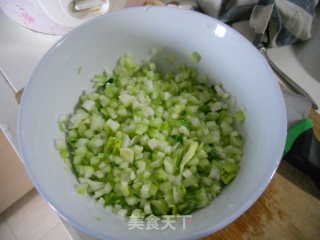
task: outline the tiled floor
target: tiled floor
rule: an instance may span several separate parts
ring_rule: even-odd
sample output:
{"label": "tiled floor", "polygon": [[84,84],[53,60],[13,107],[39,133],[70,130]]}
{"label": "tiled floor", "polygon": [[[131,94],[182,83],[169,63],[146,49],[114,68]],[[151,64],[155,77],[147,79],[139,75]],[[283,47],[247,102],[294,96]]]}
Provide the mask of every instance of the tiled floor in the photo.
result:
{"label": "tiled floor", "polygon": [[60,220],[51,208],[44,201],[35,190],[32,190],[10,207],[0,214],[0,239],[3,240],[70,240],[70,239]]}

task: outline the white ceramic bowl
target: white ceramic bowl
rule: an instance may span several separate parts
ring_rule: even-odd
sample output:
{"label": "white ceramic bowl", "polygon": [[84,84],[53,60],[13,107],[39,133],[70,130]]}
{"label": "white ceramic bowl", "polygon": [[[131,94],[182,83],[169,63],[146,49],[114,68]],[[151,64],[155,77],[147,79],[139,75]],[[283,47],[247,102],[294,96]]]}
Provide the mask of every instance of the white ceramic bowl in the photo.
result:
{"label": "white ceramic bowl", "polygon": [[[220,22],[202,14],[180,9],[157,7],[143,7],[116,11],[97,18],[79,27],[63,38],[45,55],[33,72],[25,89],[20,108],[18,123],[18,137],[21,156],[28,173],[41,196],[67,221],[88,234],[104,239],[195,239],[217,231],[233,221],[248,209],[263,192],[275,172],[282,155],[286,134],[286,114],[283,98],[275,77],[262,56],[246,39],[232,29]],[[177,58],[189,63],[191,51],[197,50],[203,58],[198,65],[199,71],[208,74],[211,80],[222,82],[227,90],[237,97],[238,102],[247,107],[244,127],[246,143],[239,173],[235,180],[207,207],[192,214],[192,224],[188,224],[183,231],[181,227],[174,230],[168,228],[164,230],[128,230],[128,221],[97,207],[91,198],[78,195],[75,191],[76,180],[72,173],[66,169],[53,145],[54,139],[62,136],[57,127],[57,119],[60,114],[72,112],[80,94],[85,89],[90,89],[91,83],[89,79],[96,73],[104,69],[111,70],[120,56],[129,51],[138,59],[146,56],[151,48],[159,49],[158,57],[174,52]],[[80,75],[76,72],[79,67],[83,68]],[[182,219],[177,223],[181,224]]]}

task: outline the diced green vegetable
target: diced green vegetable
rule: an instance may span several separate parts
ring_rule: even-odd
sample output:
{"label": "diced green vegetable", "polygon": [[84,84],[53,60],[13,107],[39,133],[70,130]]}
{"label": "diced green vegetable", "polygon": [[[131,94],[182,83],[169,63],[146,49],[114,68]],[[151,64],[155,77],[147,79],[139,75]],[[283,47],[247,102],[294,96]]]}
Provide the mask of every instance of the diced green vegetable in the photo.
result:
{"label": "diced green vegetable", "polygon": [[60,151],[67,148],[67,146],[65,140],[59,139],[55,139],[54,143],[55,147],[56,150],[59,151]]}
{"label": "diced green vegetable", "polygon": [[245,120],[245,116],[243,111],[239,111],[235,113],[235,120],[239,122],[243,122]]}
{"label": "diced green vegetable", "polygon": [[182,172],[185,165],[191,160],[195,153],[197,149],[198,145],[198,143],[196,142],[191,141],[189,144],[188,150],[186,152],[183,156],[183,157],[180,164],[180,172]]}
{"label": "diced green vegetable", "polygon": [[83,195],[87,193],[88,185],[88,183],[82,183],[78,185],[76,189],[76,190],[79,194]]}
{"label": "diced green vegetable", "polygon": [[[83,93],[80,97],[74,113],[70,115],[61,115],[58,120],[58,126],[65,135],[65,139],[54,140],[54,146],[66,163],[70,162],[79,182],[75,189],[80,195],[88,194],[99,203],[120,216],[134,216],[142,219],[149,215],[188,214],[197,209],[208,206],[211,200],[219,194],[225,185],[229,184],[236,176],[243,151],[244,139],[236,127],[245,121],[244,109],[234,112],[230,110],[235,108],[235,98],[224,90],[222,84],[210,85],[207,77],[205,82],[199,82],[196,68],[182,65],[175,71],[163,74],[157,69],[157,65],[146,59],[141,65],[135,63],[129,55],[121,57],[113,71],[96,74],[93,79],[93,91]],[[200,53],[194,52],[190,55],[195,62],[199,62],[201,58]]]}
{"label": "diced green vegetable", "polygon": [[201,60],[201,56],[198,52],[194,51],[193,53],[192,51],[191,57],[193,61],[198,62]]}

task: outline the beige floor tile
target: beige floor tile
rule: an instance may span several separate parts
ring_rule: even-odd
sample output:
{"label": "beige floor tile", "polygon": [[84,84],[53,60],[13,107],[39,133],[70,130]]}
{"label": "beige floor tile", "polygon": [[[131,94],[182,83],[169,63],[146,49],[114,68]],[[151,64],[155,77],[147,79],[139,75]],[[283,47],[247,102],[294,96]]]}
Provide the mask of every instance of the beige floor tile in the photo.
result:
{"label": "beige floor tile", "polygon": [[14,236],[8,225],[4,220],[1,214],[0,217],[0,239],[5,240],[15,240]]}
{"label": "beige floor tile", "polygon": [[[27,175],[23,166],[23,165],[11,146],[8,141],[1,129],[0,130],[0,190],[0,213],[7,208],[15,202],[25,194],[33,188],[32,184]],[[0,115],[4,113],[1,112]],[[1,90],[1,83],[0,88]]]}
{"label": "beige floor tile", "polygon": [[41,240],[70,240],[70,239],[65,229],[64,228],[60,222],[58,225],[57,225],[51,230],[40,239]]}
{"label": "beige floor tile", "polygon": [[13,233],[17,240],[37,240],[41,238],[59,224],[60,222],[58,218],[54,212],[45,202],[34,189],[26,195],[21,199],[9,208],[3,212],[4,219],[8,224]]}

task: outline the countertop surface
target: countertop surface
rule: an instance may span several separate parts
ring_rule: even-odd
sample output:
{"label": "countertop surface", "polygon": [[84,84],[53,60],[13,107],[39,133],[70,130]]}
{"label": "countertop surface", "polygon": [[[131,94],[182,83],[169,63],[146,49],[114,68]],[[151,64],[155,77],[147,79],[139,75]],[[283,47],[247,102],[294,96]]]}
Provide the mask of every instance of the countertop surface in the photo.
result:
{"label": "countertop surface", "polygon": [[263,194],[250,209],[230,225],[216,233],[203,239],[209,240],[228,239],[275,239],[282,240],[289,239],[293,240],[312,239],[319,239],[320,233],[320,200],[308,194],[293,184],[287,179],[277,172],[271,182]]}
{"label": "countertop surface", "polygon": [[[320,198],[319,183],[316,183],[307,175],[283,160],[269,185],[260,198],[256,201],[254,205],[235,221],[231,224],[218,232],[204,239],[208,240],[229,239],[275,239],[279,240],[283,239],[298,240],[303,239],[314,240],[319,239],[320,233]],[[320,119],[319,115],[311,114],[317,132],[316,135],[320,136]]]}
{"label": "countertop surface", "polygon": [[[209,236],[204,239],[318,239],[320,235],[320,195],[318,186],[311,180],[309,176],[300,171],[283,161],[267,189],[253,206],[244,214],[233,223],[213,235]],[[0,109],[0,126],[17,153],[16,126],[17,113],[19,106],[15,98],[16,93],[25,86],[28,77],[41,57],[60,37],[56,36],[51,36],[33,32],[17,25],[6,17],[0,9],[0,12]],[[309,78],[298,78],[294,79],[316,99],[318,105],[320,106],[320,83]],[[69,224],[62,220],[72,239],[77,240],[87,240],[94,239],[82,233]],[[289,50],[280,50],[288,53],[280,55],[275,48],[270,55],[275,61],[281,63],[287,62],[281,57],[290,57]],[[296,76],[306,76],[297,67],[292,65]],[[290,72],[290,65],[286,64],[285,70]],[[319,120],[317,127],[319,128],[320,122]]]}

